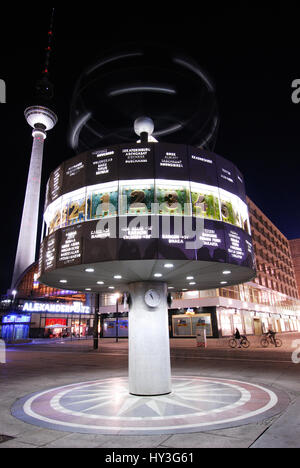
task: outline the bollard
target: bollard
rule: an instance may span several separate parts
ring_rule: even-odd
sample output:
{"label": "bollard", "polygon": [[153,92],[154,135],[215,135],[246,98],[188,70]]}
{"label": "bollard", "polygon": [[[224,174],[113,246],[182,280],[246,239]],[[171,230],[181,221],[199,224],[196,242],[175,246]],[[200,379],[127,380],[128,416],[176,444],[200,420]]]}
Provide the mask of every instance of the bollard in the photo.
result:
{"label": "bollard", "polygon": [[6,364],[6,345],[4,341],[0,340],[0,364]]}
{"label": "bollard", "polygon": [[197,325],[197,347],[206,349],[207,347],[207,337],[206,326],[205,322],[202,322]]}

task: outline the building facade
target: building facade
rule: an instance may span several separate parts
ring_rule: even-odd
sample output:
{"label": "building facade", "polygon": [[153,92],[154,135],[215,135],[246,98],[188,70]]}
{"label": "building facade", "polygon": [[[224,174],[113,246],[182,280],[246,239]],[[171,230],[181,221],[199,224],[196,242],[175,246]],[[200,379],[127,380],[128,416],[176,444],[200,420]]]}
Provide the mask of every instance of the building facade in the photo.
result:
{"label": "building facade", "polygon": [[296,279],[298,290],[299,298],[300,296],[300,239],[290,240],[290,247],[295,271]]}
{"label": "building facade", "polygon": [[290,298],[299,299],[299,294],[291,250],[289,241],[285,237],[276,227],[249,198],[248,203],[250,215],[250,220],[252,231],[252,235],[257,264],[257,273],[256,284],[257,284],[275,292],[278,292]]}

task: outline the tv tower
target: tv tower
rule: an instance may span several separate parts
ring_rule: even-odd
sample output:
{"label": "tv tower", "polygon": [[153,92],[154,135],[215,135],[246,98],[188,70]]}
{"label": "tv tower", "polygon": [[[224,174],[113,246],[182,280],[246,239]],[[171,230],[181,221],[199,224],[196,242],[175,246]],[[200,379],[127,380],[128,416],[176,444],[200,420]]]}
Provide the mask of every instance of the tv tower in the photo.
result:
{"label": "tv tower", "polygon": [[55,113],[49,108],[54,94],[52,85],[48,78],[49,74],[49,66],[52,49],[54,16],[55,8],[52,9],[50,28],[48,34],[48,46],[46,50],[46,59],[42,79],[37,83],[35,91],[35,99],[40,104],[29,107],[25,110],[25,117],[27,122],[33,129],[33,142],[30,167],[28,177],[26,193],[24,204],[17,251],[11,290],[14,290],[21,276],[36,260],[36,253],[38,226],[40,199],[41,183],[43,159],[44,142],[47,137],[47,132],[54,128],[58,119]]}

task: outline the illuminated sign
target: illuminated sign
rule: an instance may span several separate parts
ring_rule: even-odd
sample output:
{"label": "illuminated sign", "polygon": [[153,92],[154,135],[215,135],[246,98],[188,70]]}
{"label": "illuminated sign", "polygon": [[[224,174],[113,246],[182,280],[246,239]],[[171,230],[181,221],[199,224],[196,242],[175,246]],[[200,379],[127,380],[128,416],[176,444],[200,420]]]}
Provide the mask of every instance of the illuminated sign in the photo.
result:
{"label": "illuminated sign", "polygon": [[163,144],[159,144],[156,148],[156,156],[155,160],[156,166],[156,172],[157,178],[162,179],[171,179],[176,180],[185,181],[189,180],[188,155],[188,151],[186,146],[181,145]]}
{"label": "illuminated sign", "polygon": [[242,247],[241,246],[241,239],[238,233],[232,230],[229,233],[230,245],[228,251],[229,253],[232,257],[233,258],[237,260],[242,260],[244,255],[244,251]]}
{"label": "illuminated sign", "polygon": [[86,154],[80,155],[66,162],[64,166],[63,183],[63,192],[66,193],[71,192],[85,185],[86,173]]}
{"label": "illuminated sign", "polygon": [[125,180],[129,179],[134,180],[145,179],[145,175],[147,174],[147,178],[154,178],[154,145],[132,145],[129,147],[122,147],[120,151],[119,160],[119,180]]}
{"label": "illuminated sign", "polygon": [[187,308],[186,315],[195,315],[195,313],[194,309],[189,308],[188,310]]}
{"label": "illuminated sign", "polygon": [[202,243],[202,247],[198,249],[197,253],[197,257],[198,261],[211,261],[225,263],[227,262],[227,256],[225,238],[224,225],[221,223],[215,221],[205,220],[204,228],[202,232],[199,237],[200,242]]}
{"label": "illuminated sign", "polygon": [[68,304],[54,304],[32,303],[25,303],[23,308],[23,312],[38,313],[44,312],[53,313],[77,314],[90,314],[91,312],[90,307],[85,306],[81,303],[75,301],[72,305]]}
{"label": "illuminated sign", "polygon": [[62,234],[62,240],[60,245],[59,256],[58,264],[64,266],[72,264],[80,264],[81,262],[82,251],[81,232],[81,227],[79,226],[68,230],[64,230]]}
{"label": "illuminated sign", "polygon": [[54,269],[56,265],[56,239],[55,235],[52,235],[48,237],[44,254],[44,267],[45,271],[49,271]]}
{"label": "illuminated sign", "polygon": [[30,316],[29,316],[10,315],[3,318],[3,324],[23,324],[27,323],[29,324],[31,320]]}

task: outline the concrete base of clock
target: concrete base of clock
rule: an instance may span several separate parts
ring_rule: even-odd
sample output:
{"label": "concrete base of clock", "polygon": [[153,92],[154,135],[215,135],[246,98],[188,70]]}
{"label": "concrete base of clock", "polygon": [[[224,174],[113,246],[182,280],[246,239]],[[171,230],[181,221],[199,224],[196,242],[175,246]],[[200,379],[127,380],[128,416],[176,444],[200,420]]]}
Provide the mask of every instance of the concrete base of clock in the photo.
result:
{"label": "concrete base of clock", "polygon": [[[134,395],[143,396],[152,396],[169,394],[172,392],[171,373],[170,347],[167,298],[168,292],[167,284],[163,283],[142,282],[129,285],[129,290],[132,302],[129,315],[129,377],[130,393]],[[154,291],[153,308],[146,304],[145,298],[148,291]],[[149,298],[152,300],[152,293]]]}

